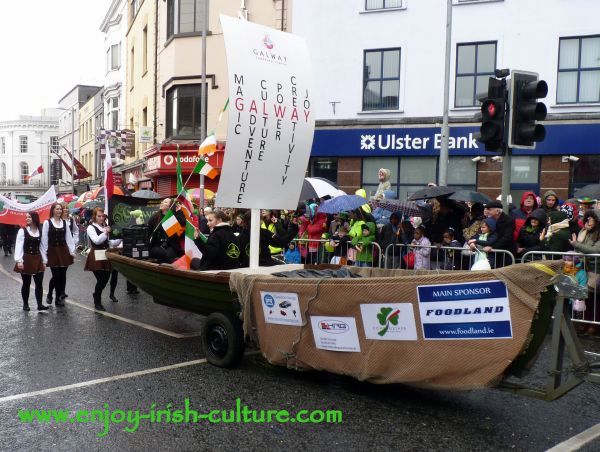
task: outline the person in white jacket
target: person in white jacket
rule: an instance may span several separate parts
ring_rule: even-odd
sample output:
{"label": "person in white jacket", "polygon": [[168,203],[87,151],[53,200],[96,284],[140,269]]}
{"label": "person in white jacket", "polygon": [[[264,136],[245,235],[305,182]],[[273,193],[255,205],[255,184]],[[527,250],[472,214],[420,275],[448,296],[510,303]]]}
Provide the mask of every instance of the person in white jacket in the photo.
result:
{"label": "person in white jacket", "polygon": [[39,216],[37,212],[26,213],[26,226],[18,231],[15,246],[14,258],[16,263],[13,271],[21,274],[22,282],[21,292],[23,303],[23,311],[30,311],[28,302],[32,277],[35,284],[35,296],[39,312],[50,309],[42,304],[43,294],[43,279],[45,267],[43,263],[40,251],[41,233]]}
{"label": "person in white jacket", "polygon": [[424,269],[429,270],[431,267],[430,262],[431,244],[429,240],[425,235],[425,227],[421,225],[414,229],[414,238],[411,244],[411,250],[415,255],[414,269]]}
{"label": "person in white jacket", "polygon": [[[84,269],[86,271],[92,271],[96,279],[96,283],[93,297],[95,309],[99,311],[106,311],[101,302],[101,295],[111,276],[111,266],[105,255],[106,249],[116,247],[121,243],[121,239],[115,240],[110,240],[109,236],[111,229],[107,223],[103,208],[98,207],[93,209],[91,223],[87,229],[87,235],[90,241],[90,249]],[[118,301],[112,296],[111,301]]]}
{"label": "person in white jacket", "polygon": [[60,203],[55,203],[51,206],[50,213],[50,218],[43,224],[40,249],[43,263],[50,268],[57,294],[56,303],[57,306],[64,306],[67,268],[74,263],[75,247],[72,234],[68,229],[68,223],[62,219],[63,209]]}

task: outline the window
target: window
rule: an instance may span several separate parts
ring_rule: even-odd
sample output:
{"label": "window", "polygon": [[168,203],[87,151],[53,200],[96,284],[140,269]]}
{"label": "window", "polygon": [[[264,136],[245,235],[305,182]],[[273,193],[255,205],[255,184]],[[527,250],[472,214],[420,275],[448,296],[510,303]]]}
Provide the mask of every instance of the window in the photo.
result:
{"label": "window", "polygon": [[23,153],[27,153],[28,151],[28,137],[26,136],[20,136],[19,138],[20,148],[20,152]]}
{"label": "window", "polygon": [[50,139],[50,146],[51,152],[58,153],[59,147],[59,140],[58,136],[51,136]]}
{"label": "window", "polygon": [[131,88],[133,88],[134,82],[134,76],[135,70],[134,72],[135,54],[135,50],[133,46],[131,49],[130,67],[131,66],[130,71],[131,69],[130,76],[130,80]]}
{"label": "window", "polygon": [[148,42],[148,30],[147,25],[143,30],[143,54],[142,59],[143,57],[142,66],[142,72],[144,75],[147,71],[147,64]]}
{"label": "window", "polygon": [[117,70],[121,67],[120,48],[120,43],[111,46],[107,51],[107,72],[113,70]]}
{"label": "window", "polygon": [[147,107],[142,109],[142,124],[143,126],[147,126],[148,116],[148,111]]}
{"label": "window", "polygon": [[309,165],[309,173],[310,177],[322,177],[327,179],[337,184],[337,171],[338,163],[337,158],[311,158]]}
{"label": "window", "polygon": [[120,130],[119,123],[119,97],[114,97],[107,100],[107,107],[108,115],[107,119],[109,130]]}
{"label": "window", "polygon": [[135,16],[139,10],[139,0],[131,0],[130,3],[130,17],[132,22],[134,18],[135,18]]}
{"label": "window", "polygon": [[557,103],[575,103],[600,102],[600,36],[591,36],[587,37],[565,38],[560,39],[557,90]]}
{"label": "window", "polygon": [[573,163],[572,179],[571,181],[570,192],[577,196],[577,190],[589,184],[600,184],[600,155],[579,155],[579,161]]}
{"label": "window", "polygon": [[179,85],[172,88],[167,92],[166,131],[166,136],[169,138],[175,137],[182,138],[194,138],[199,139],[201,135],[201,84],[195,85]]}
{"label": "window", "polygon": [[21,184],[28,184],[29,168],[27,163],[25,162],[21,162],[20,164],[20,168]]}
{"label": "window", "polygon": [[4,163],[0,164],[0,182],[1,184],[5,184],[6,182],[6,165],[7,164]]}
{"label": "window", "polygon": [[202,32],[205,8],[208,8],[207,0],[167,0],[167,39],[176,34],[194,33],[198,33]]}
{"label": "window", "polygon": [[365,10],[369,11],[370,10],[388,9],[399,8],[403,8],[402,0],[365,0]]}
{"label": "window", "polygon": [[476,190],[477,178],[477,163],[472,161],[472,157],[449,157],[447,180],[448,185],[458,189]]}
{"label": "window", "polygon": [[6,152],[6,146],[5,137],[0,137],[0,152],[1,154],[5,154]]}
{"label": "window", "polygon": [[395,49],[375,50],[365,50],[364,55],[363,78],[363,111],[372,110],[393,110],[399,108],[400,70],[400,48]]}
{"label": "window", "polygon": [[379,184],[378,175],[380,168],[385,168],[391,171],[390,181],[392,190],[397,193],[398,185],[398,165],[399,159],[395,157],[371,157],[362,159],[362,181],[361,185],[365,190],[368,197],[373,196],[375,193]]}
{"label": "window", "polygon": [[479,105],[477,98],[478,95],[486,92],[488,84],[488,78],[494,75],[496,64],[496,42],[481,42],[483,43],[457,44],[456,76],[455,97],[455,107],[474,107]]}
{"label": "window", "polygon": [[535,156],[512,156],[511,161],[511,183],[538,183],[538,179],[539,157]]}

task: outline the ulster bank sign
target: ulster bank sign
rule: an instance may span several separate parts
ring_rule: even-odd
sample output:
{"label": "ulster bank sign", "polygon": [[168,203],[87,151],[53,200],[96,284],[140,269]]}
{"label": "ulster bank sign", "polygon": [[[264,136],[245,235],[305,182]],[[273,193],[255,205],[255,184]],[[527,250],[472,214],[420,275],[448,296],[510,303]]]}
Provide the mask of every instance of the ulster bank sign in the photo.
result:
{"label": "ulster bank sign", "polygon": [[[432,144],[434,149],[440,149],[442,137],[441,133],[436,133],[429,137],[412,136],[408,133],[398,135],[395,133],[380,133],[376,134],[362,134],[360,138],[360,150],[415,150],[415,151],[428,149]],[[473,133],[469,132],[466,136],[461,136],[457,137],[451,136],[449,140],[449,149],[474,149],[478,151],[479,147]]]}

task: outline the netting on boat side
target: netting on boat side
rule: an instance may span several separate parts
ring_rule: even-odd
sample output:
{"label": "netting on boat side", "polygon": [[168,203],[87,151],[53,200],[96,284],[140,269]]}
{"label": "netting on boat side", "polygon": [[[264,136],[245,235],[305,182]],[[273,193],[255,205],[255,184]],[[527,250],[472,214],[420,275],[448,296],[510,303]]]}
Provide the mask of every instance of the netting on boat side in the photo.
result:
{"label": "netting on boat side", "polygon": [[[242,307],[245,333],[260,346],[262,353],[269,362],[298,370],[305,369],[325,370],[377,383],[402,383],[441,389],[471,389],[492,386],[498,382],[507,368],[528,342],[532,322],[542,293],[550,283],[552,272],[560,269],[560,262],[548,262],[535,265],[515,265],[492,271],[412,271],[371,268],[352,268],[352,272],[361,274],[364,278],[342,279],[295,279],[258,275],[232,275],[230,286],[238,294]],[[506,284],[510,314],[510,337],[437,340],[425,336],[425,326],[419,304],[418,286],[456,285],[500,280]],[[402,307],[399,316],[412,315],[416,333],[412,339],[395,340],[383,337],[374,339],[366,330],[373,327],[371,321],[377,321],[368,305]],[[346,351],[334,351],[317,347],[319,339],[313,330],[315,318],[344,320],[355,332],[355,340]],[[264,294],[296,294],[299,311],[297,324],[280,324],[269,321],[263,298]],[[386,334],[398,327],[387,322]]]}

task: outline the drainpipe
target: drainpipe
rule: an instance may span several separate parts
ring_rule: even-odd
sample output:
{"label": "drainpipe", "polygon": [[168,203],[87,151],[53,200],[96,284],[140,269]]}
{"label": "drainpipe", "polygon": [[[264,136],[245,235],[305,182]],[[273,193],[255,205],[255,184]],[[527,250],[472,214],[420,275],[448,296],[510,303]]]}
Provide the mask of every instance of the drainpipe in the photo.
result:
{"label": "drainpipe", "polygon": [[157,69],[158,67],[158,20],[159,0],[156,0],[155,19],[155,52],[154,75],[154,99],[153,106],[154,110],[153,127],[153,140],[156,145],[157,139],[157,107],[158,73]]}
{"label": "drainpipe", "polygon": [[285,11],[285,0],[281,0],[281,31],[285,31],[284,23]]}

